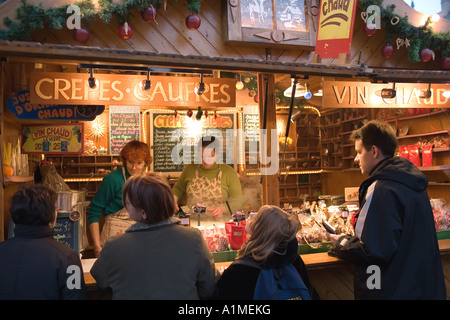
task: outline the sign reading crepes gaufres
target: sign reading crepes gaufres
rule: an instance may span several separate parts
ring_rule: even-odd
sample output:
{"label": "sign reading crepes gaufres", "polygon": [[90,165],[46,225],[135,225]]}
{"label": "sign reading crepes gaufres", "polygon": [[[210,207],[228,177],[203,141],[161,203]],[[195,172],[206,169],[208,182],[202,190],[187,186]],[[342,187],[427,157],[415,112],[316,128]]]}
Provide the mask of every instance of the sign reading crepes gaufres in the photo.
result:
{"label": "sign reading crepes gaufres", "polygon": [[151,88],[145,91],[141,82],[146,80],[146,75],[93,74],[97,84],[95,88],[90,88],[88,81],[90,74],[78,73],[57,73],[33,72],[30,78],[30,102],[35,104],[98,105],[115,105],[156,106],[235,107],[236,103],[235,84],[236,80],[229,78],[216,78],[204,77],[205,91],[202,95],[195,94],[194,90],[200,82],[200,77],[178,77],[150,76]]}
{"label": "sign reading crepes gaufres", "polygon": [[381,84],[376,84],[368,82],[323,81],[323,105],[329,108],[424,108],[450,108],[450,99],[445,97],[443,93],[450,90],[450,85],[442,84],[432,84],[430,89],[431,93],[430,97],[426,99],[426,93],[429,85],[416,83],[411,84],[403,83],[395,83],[395,98],[383,98],[381,92],[384,89],[390,89],[394,88],[393,83]]}

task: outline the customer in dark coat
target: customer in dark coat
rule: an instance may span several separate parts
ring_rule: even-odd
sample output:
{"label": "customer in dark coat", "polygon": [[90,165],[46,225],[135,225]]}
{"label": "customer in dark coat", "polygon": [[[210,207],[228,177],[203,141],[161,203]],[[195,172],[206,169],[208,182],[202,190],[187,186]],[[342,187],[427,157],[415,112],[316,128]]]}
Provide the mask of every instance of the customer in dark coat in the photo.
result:
{"label": "customer in dark coat", "polygon": [[298,244],[296,235],[300,227],[299,221],[296,216],[288,214],[276,206],[264,205],[258,212],[257,216],[246,224],[246,229],[250,233],[250,237],[238,252],[237,260],[230,265],[223,273],[218,282],[215,297],[216,299],[237,300],[252,300],[260,271],[261,272],[259,268],[244,264],[238,263],[239,259],[251,259],[258,263],[261,268],[266,269],[283,267],[292,263],[299,273],[302,279],[309,291],[312,299],[318,299],[318,296],[311,284],[303,261],[298,253]]}
{"label": "customer in dark coat", "polygon": [[339,257],[355,264],[355,286],[354,290],[356,299],[446,299],[446,293],[443,273],[432,210],[427,192],[428,178],[407,159],[393,156],[397,146],[395,131],[388,124],[377,121],[371,121],[351,135],[355,142],[356,156],[355,160],[359,165],[362,173],[370,175],[359,187],[359,196],[360,210],[355,227],[355,236],[343,235],[330,235],[335,245],[335,254]]}
{"label": "customer in dark coat", "polygon": [[64,244],[57,241],[53,238],[54,232],[53,228],[56,222],[56,211],[55,206],[57,197],[55,192],[43,185],[29,185],[21,187],[12,197],[10,210],[11,217],[15,224],[14,233],[16,237],[0,243],[0,300],[52,300],[65,299],[69,300],[86,299],[87,295],[80,258],[77,252]]}

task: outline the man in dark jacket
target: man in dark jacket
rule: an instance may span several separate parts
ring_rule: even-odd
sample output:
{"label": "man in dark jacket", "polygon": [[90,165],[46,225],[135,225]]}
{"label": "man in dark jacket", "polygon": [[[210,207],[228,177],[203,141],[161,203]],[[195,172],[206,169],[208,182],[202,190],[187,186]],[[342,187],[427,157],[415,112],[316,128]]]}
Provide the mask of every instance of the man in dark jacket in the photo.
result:
{"label": "man in dark jacket", "polygon": [[10,212],[15,225],[14,233],[16,237],[0,243],[0,300],[47,300],[68,299],[73,300],[86,299],[87,295],[80,258],[77,252],[64,244],[57,241],[53,238],[54,233],[53,228],[56,221],[56,193],[44,185],[28,185],[21,188],[12,196]]}
{"label": "man in dark jacket", "polygon": [[359,198],[360,210],[355,227],[355,236],[341,235],[330,235],[335,245],[336,256],[355,264],[355,276],[354,291],[356,299],[446,299],[446,293],[440,255],[432,211],[427,191],[428,180],[424,174],[407,159],[394,156],[397,145],[397,140],[394,129],[385,123],[372,121],[352,134],[357,154],[355,158],[363,174],[368,174],[369,178],[362,183],[359,189]]}

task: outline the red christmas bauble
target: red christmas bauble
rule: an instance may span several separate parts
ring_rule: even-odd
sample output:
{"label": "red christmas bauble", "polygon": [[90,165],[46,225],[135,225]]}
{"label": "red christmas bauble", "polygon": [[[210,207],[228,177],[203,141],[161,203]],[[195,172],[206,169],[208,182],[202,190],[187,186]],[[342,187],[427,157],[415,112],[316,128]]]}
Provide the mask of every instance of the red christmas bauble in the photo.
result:
{"label": "red christmas bauble", "polygon": [[156,19],[156,8],[151,4],[150,3],[149,7],[141,11],[141,17],[142,17],[144,21],[149,22],[155,21]]}
{"label": "red christmas bauble", "polygon": [[127,40],[131,38],[133,34],[133,31],[130,25],[126,22],[118,26],[118,33],[121,38],[125,40]]}
{"label": "red christmas bauble", "polygon": [[368,24],[364,24],[364,28],[363,26],[364,31],[367,36],[373,36],[376,32],[377,28],[376,30],[375,25],[370,25],[374,28],[370,28],[366,25]]}
{"label": "red christmas bauble", "polygon": [[420,51],[420,58],[422,62],[427,62],[431,60],[432,59],[433,53],[431,49],[425,48]]}
{"label": "red christmas bauble", "polygon": [[78,29],[74,29],[73,34],[73,38],[77,41],[81,43],[84,43],[88,41],[90,36],[90,31],[84,28],[80,28]]}
{"label": "red christmas bauble", "polygon": [[187,112],[187,115],[190,119],[192,117],[193,113],[193,111],[189,109]]}
{"label": "red christmas bauble", "polygon": [[190,14],[190,15],[186,17],[186,25],[189,30],[195,30],[199,28],[201,23],[201,19],[198,15],[194,14]]}
{"label": "red christmas bauble", "polygon": [[388,59],[392,57],[394,53],[394,49],[392,45],[388,44],[387,44],[382,47],[382,54],[384,58]]}
{"label": "red christmas bauble", "polygon": [[450,57],[446,57],[442,59],[442,68],[445,69],[450,69]]}

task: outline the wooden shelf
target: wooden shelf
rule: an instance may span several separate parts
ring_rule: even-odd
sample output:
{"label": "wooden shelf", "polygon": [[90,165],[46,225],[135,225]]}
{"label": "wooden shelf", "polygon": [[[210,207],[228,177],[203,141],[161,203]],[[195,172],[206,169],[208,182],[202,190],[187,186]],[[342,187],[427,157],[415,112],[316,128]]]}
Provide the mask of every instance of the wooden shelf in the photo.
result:
{"label": "wooden shelf", "polygon": [[32,176],[4,176],[4,181],[7,183],[21,183],[32,182],[34,181],[34,177]]}
{"label": "wooden shelf", "polygon": [[414,138],[426,136],[442,134],[449,134],[450,132],[450,130],[441,130],[443,131],[430,132],[426,133],[422,133],[418,134],[410,135],[401,136],[397,137],[398,140],[410,138]]}

